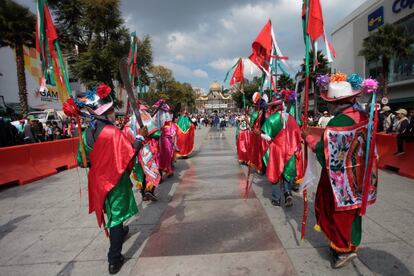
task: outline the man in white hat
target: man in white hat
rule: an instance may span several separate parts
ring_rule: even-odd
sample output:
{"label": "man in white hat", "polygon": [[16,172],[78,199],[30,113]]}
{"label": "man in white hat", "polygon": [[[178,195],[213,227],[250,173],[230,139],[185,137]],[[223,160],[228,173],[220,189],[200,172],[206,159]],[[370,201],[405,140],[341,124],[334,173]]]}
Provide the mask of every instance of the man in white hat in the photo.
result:
{"label": "man in white hat", "polygon": [[[330,82],[327,90],[321,92],[322,98],[328,102],[328,107],[334,116],[329,122],[319,143],[305,130],[302,135],[310,147],[315,152],[322,169],[315,200],[315,212],[317,224],[314,229],[322,231],[330,241],[330,248],[333,255],[333,268],[341,268],[357,257],[356,251],[361,241],[362,231],[362,218],[359,214],[361,206],[361,193],[363,182],[361,176],[365,167],[366,133],[362,127],[368,125],[368,117],[363,109],[355,99],[361,92],[361,87],[354,89],[343,74],[336,74],[330,77]],[[376,199],[370,198],[368,205]],[[372,186],[370,184],[369,192]]]}
{"label": "man in white hat", "polygon": [[385,131],[387,133],[392,133],[394,129],[395,121],[396,123],[396,118],[394,114],[392,112],[390,107],[388,106],[384,106],[381,111],[380,113],[384,116],[383,125],[383,131]]}
{"label": "man in white hat", "polygon": [[410,122],[407,117],[408,113],[406,109],[400,109],[396,111],[396,113],[398,120],[396,124],[395,130],[397,134],[397,152],[396,151],[395,155],[401,155],[405,154],[403,147],[403,143],[401,139],[398,139],[398,138],[403,137],[406,132],[407,132]]}
{"label": "man in white hat", "polygon": [[319,127],[325,128],[328,124],[329,122],[332,118],[329,113],[328,111],[324,111],[323,114],[323,116],[319,119],[318,124]]}

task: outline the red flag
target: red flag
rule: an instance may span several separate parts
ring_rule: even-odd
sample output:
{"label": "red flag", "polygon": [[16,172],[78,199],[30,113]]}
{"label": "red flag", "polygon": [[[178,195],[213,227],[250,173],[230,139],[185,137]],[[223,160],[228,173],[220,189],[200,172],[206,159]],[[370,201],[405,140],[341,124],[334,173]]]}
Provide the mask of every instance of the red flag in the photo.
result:
{"label": "red flag", "polygon": [[48,40],[52,42],[52,45],[54,40],[58,39],[58,36],[51,16],[48,8],[46,4],[45,5],[44,9],[45,21],[45,25]]}
{"label": "red flag", "polygon": [[240,82],[244,80],[244,71],[243,60],[240,58],[239,62],[236,68],[233,73],[233,75],[230,81],[230,85],[234,85],[236,83]]}
{"label": "red flag", "polygon": [[272,53],[272,37],[271,32],[272,28],[271,21],[270,19],[263,28],[255,40],[252,44],[252,49],[253,53],[249,57],[250,60],[260,68],[263,69],[268,70],[268,63],[270,62],[270,58]]}
{"label": "red flag", "polygon": [[307,32],[312,40],[316,41],[316,40],[324,34],[324,27],[322,9],[319,0],[310,0],[309,7],[309,14],[308,19]]}

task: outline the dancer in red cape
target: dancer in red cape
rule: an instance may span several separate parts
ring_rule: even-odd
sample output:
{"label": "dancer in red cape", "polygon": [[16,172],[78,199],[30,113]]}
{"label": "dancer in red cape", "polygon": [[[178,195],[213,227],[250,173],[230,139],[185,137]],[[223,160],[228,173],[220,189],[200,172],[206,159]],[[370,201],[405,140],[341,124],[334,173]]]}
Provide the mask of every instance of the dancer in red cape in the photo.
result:
{"label": "dancer in red cape", "polygon": [[[122,225],[124,221],[138,213],[137,207],[132,189],[132,185],[129,177],[131,172],[133,160],[137,153],[141,149],[144,138],[147,132],[145,128],[132,140],[113,125],[114,117],[113,101],[110,95],[111,88],[101,83],[96,90],[89,91],[85,97],[75,100],[71,98],[64,103],[63,110],[69,116],[82,116],[90,120],[89,127],[81,134],[85,147],[86,156],[90,169],[88,175],[89,213],[95,212],[99,228],[104,224],[105,229],[109,229],[110,248],[108,253],[109,273],[114,274],[120,270],[125,260],[121,253],[123,242],[129,230],[127,226]],[[79,148],[77,160],[79,165],[83,166],[81,146]],[[107,216],[105,225],[104,212]]]}
{"label": "dancer in red cape", "polygon": [[[339,268],[344,266],[357,256],[356,251],[362,236],[362,218],[360,214],[362,202],[364,172],[365,168],[365,156],[367,149],[367,132],[368,118],[366,113],[355,99],[361,92],[361,84],[362,78],[354,74],[347,79],[344,74],[338,73],[330,77],[325,75],[325,80],[320,78],[320,86],[329,88],[321,92],[321,96],[327,101],[335,116],[328,124],[320,141],[315,141],[313,137],[304,131],[303,136],[314,151],[321,166],[322,170],[315,201],[315,212],[317,223],[315,229],[323,231],[330,241],[330,246],[334,259],[333,268]],[[372,170],[365,173],[372,175],[372,183],[364,188],[369,190],[368,200],[369,204],[374,203],[376,196],[377,174],[376,160]]]}
{"label": "dancer in red cape", "polygon": [[177,157],[188,157],[193,151],[194,147],[195,127],[188,116],[188,112],[183,112],[180,116],[176,124],[177,126],[177,145],[178,149],[177,153]]}

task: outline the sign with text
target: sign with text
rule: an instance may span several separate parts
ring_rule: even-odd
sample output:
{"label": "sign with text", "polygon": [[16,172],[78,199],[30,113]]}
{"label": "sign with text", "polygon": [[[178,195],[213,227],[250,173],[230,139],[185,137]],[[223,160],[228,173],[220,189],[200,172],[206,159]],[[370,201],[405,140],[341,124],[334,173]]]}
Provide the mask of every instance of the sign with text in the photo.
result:
{"label": "sign with text", "polygon": [[414,0],[396,0],[393,4],[392,9],[394,13],[399,13],[403,10],[407,9],[412,9],[414,6]]}
{"label": "sign with text", "polygon": [[372,31],[384,24],[384,7],[382,6],[380,7],[368,15],[368,31]]}

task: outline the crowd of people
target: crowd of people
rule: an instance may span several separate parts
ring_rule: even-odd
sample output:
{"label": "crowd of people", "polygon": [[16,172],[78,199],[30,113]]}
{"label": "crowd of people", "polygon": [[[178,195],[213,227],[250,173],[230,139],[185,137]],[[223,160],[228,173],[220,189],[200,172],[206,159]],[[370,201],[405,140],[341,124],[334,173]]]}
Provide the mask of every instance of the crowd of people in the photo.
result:
{"label": "crowd of people", "polygon": [[64,122],[61,126],[55,121],[43,123],[39,121],[28,118],[19,120],[18,122],[14,124],[9,120],[0,117],[0,147],[14,146],[17,145],[51,141],[62,139],[71,138],[78,136],[78,125],[74,119]]}
{"label": "crowd of people", "polygon": [[414,141],[414,108],[407,109],[401,108],[393,112],[389,106],[383,106],[379,115],[379,121],[377,131],[381,133],[397,134],[397,151],[394,153],[397,155],[401,155],[405,154],[404,147],[404,141],[409,142]]}

